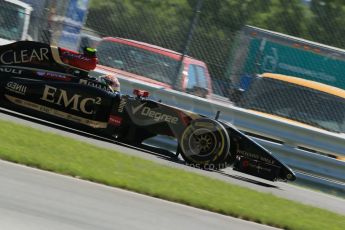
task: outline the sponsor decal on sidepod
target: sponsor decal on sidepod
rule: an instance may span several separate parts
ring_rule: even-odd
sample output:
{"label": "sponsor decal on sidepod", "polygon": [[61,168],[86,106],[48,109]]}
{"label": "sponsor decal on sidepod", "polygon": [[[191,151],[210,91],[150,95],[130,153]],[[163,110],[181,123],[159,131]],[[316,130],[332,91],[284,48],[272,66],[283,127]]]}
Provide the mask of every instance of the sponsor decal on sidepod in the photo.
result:
{"label": "sponsor decal on sidepod", "polygon": [[140,114],[147,117],[152,118],[153,118],[154,121],[158,122],[162,121],[174,124],[177,124],[179,118],[169,115],[159,112],[157,112],[148,107],[145,107],[146,102],[136,107],[133,107],[132,105],[132,110],[133,114],[135,114],[141,109],[142,109]]}
{"label": "sponsor decal on sidepod", "polygon": [[82,98],[82,96],[78,94],[69,95],[66,90],[60,89],[47,85],[45,85],[45,89],[44,89],[42,97],[40,99],[47,102],[55,104],[60,106],[64,106],[65,108],[70,107],[72,110],[79,111],[85,114],[93,114],[95,113],[94,109],[90,108],[91,107],[87,108],[88,106],[86,105],[95,104],[101,104],[102,100],[103,99],[99,97],[93,98]]}

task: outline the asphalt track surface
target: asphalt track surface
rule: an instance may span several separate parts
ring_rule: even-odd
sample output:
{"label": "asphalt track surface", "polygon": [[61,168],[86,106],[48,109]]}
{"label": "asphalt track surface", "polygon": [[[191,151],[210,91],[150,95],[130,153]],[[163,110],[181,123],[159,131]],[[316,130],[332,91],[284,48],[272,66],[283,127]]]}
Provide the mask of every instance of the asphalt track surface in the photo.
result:
{"label": "asphalt track surface", "polygon": [[[277,196],[287,198],[302,203],[307,204],[326,209],[345,215],[345,200],[340,198],[306,189],[290,184],[279,182],[270,182],[236,172],[230,169],[223,170],[222,172],[213,172],[196,169],[186,166],[181,162],[173,160],[166,152],[155,149],[155,151],[144,150],[116,144],[108,141],[101,138],[95,137],[75,131],[67,130],[65,128],[57,127],[53,124],[50,124],[43,121],[33,121],[30,118],[0,109],[0,119],[7,120],[17,123],[27,125],[38,129],[71,137],[75,139],[93,144],[107,148],[134,155],[158,162],[158,163],[168,165],[172,167],[180,168],[202,174],[210,177],[217,178],[230,183],[239,185],[259,191],[273,194]],[[45,215],[43,211],[44,210],[55,210],[54,205],[58,205],[60,204],[49,200],[60,196],[59,193],[63,196],[67,194],[71,195],[65,189],[65,187],[58,187],[48,184],[44,181],[40,182],[39,180],[34,183],[34,181],[30,182],[32,174],[28,174],[28,175],[18,180],[17,178],[17,183],[25,183],[28,187],[27,189],[23,188],[23,191],[29,191],[28,194],[35,194],[35,189],[41,190],[50,189],[55,190],[44,192],[44,194],[56,194],[51,197],[42,199],[39,195],[30,197],[30,199],[36,199],[35,203],[43,206],[43,210],[37,210],[42,214],[43,218]],[[125,219],[126,221],[118,224],[122,226],[130,224],[129,228],[135,229],[135,221],[148,223],[152,228],[152,223],[159,224],[159,223],[166,224],[168,228],[171,223],[171,227],[176,227],[174,225],[175,221],[167,222],[169,218],[182,218],[180,223],[185,223],[184,227],[190,227],[189,224],[200,222],[202,226],[197,227],[202,230],[204,225],[208,226],[203,229],[216,229],[221,225],[210,226],[202,221],[205,217],[197,216],[199,217],[194,216],[196,219],[188,221],[182,217],[171,216],[166,219],[165,213],[162,220],[156,218],[156,222],[145,221],[147,218],[141,219],[138,216],[137,219],[130,218],[129,214],[133,212],[138,214],[145,211],[155,209],[152,207],[148,208],[143,206],[143,211],[137,211],[141,209],[134,205],[137,201],[136,197],[130,196],[128,203],[134,204],[132,212],[130,208],[124,209],[129,212],[128,216],[121,216],[120,219]],[[11,197],[20,199],[21,194],[11,193],[8,194],[2,191],[8,189],[5,185],[1,178],[1,187],[0,218],[0,223],[3,223],[2,219],[6,218],[5,223],[12,223],[15,219],[15,217],[20,217],[21,214],[24,219],[25,215],[29,215],[26,211],[30,212],[30,208],[19,211],[24,207],[20,207],[19,203],[12,203],[13,207],[18,207],[17,211],[9,212],[11,211],[6,212],[7,208],[5,209],[1,208],[3,203],[2,199],[10,203]],[[73,207],[77,205],[72,205],[73,209],[78,209],[79,212],[86,212],[86,218],[90,211],[91,210],[84,210],[83,206],[83,202],[78,203],[79,207]],[[102,198],[104,196],[97,196],[98,201],[94,200],[92,201],[96,203],[99,201],[101,206],[113,201],[108,201]],[[122,210],[111,210],[103,209],[107,215],[113,211],[115,215],[108,215],[116,219],[116,214],[122,213]],[[82,218],[82,216],[70,217],[70,219],[65,216],[68,219],[64,219],[67,223],[77,221],[82,221],[77,218]],[[245,224],[239,228],[230,228],[233,229],[253,229],[250,227],[246,228]],[[17,175],[16,170],[13,171],[14,177],[20,176],[20,170]],[[156,215],[160,215],[163,210],[157,209]],[[85,198],[85,204],[89,204],[87,200],[91,198],[87,196]],[[15,184],[15,182],[8,181],[9,186]],[[48,180],[53,180],[52,184],[61,182],[53,182],[57,177]],[[1,177],[4,173],[2,172],[3,168],[1,163]],[[89,184],[86,182],[78,182],[79,186],[84,183]],[[41,175],[38,177],[44,178],[47,176]],[[82,190],[82,188],[76,188],[76,191]],[[223,224],[223,229],[226,225],[228,229],[228,224]],[[164,224],[161,229],[167,229]],[[208,223],[210,224],[214,224],[213,220]],[[7,197],[4,198],[3,194],[7,194]],[[30,217],[26,216],[31,223]],[[61,209],[57,214],[63,212]],[[152,213],[151,220],[155,214]],[[69,208],[65,211],[69,213]],[[27,196],[24,192],[23,197]],[[209,216],[205,214],[208,220]],[[14,223],[19,225],[18,221]],[[70,228],[74,230],[79,228]],[[98,216],[99,219],[104,217]],[[107,225],[109,220],[104,224]],[[52,205],[49,207],[45,206],[47,205]],[[81,215],[85,215],[82,213],[78,214]],[[101,227],[96,229],[103,229]],[[58,220],[51,220],[53,221],[59,221]]]}
{"label": "asphalt track surface", "polygon": [[124,229],[141,230],[162,229],[166,230],[185,229],[211,230],[226,229],[261,230],[270,230],[275,228],[214,213],[130,192],[68,177],[6,162],[0,160],[0,229],[7,230],[96,230]]}

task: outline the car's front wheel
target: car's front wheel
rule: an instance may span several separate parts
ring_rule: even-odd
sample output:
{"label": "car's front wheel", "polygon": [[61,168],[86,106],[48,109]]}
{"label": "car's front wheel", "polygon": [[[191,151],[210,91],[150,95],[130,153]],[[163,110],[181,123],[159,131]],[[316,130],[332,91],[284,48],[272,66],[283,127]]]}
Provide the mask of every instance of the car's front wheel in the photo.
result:
{"label": "car's front wheel", "polygon": [[207,169],[218,169],[224,167],[223,165],[228,157],[230,146],[230,141],[229,136],[226,130],[222,124],[218,121],[205,118],[194,120],[189,124],[183,132],[179,140],[179,146],[180,152],[183,158],[186,162],[188,164],[195,167]]}

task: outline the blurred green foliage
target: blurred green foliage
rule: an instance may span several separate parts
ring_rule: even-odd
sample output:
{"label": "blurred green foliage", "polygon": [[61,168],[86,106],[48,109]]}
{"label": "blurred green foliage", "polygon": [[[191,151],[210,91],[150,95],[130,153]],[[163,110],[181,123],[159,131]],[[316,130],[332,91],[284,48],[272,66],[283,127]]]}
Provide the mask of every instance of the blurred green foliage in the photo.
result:
{"label": "blurred green foliage", "polygon": [[[224,67],[227,62],[233,41],[234,36],[243,26],[247,24],[299,37],[337,47],[345,48],[345,5],[342,0],[288,0],[204,0],[189,50],[188,55],[204,60],[208,65],[211,71],[211,76],[224,77]],[[115,36],[129,38],[154,44],[178,51],[183,53],[190,28],[191,22],[195,14],[194,10],[198,0],[91,0],[87,26],[97,31],[103,36]]]}

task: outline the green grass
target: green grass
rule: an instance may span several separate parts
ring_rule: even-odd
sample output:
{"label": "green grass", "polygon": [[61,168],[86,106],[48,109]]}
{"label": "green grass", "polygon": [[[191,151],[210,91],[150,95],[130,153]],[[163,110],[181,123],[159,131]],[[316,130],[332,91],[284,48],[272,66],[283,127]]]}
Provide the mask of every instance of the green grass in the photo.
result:
{"label": "green grass", "polygon": [[0,121],[0,158],[11,161],[63,174],[80,177],[80,178],[134,191],[152,196],[182,203],[220,213],[286,229],[308,229],[312,230],[337,229],[344,229],[345,223],[345,217],[328,211],[301,204],[277,197],[271,194],[261,193],[186,171],[165,166],[146,160],[105,149],[57,135],[40,131],[8,122]]}

